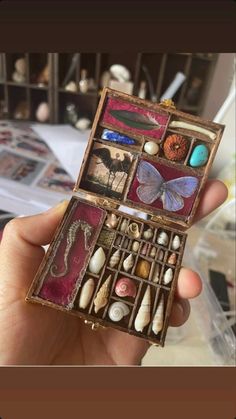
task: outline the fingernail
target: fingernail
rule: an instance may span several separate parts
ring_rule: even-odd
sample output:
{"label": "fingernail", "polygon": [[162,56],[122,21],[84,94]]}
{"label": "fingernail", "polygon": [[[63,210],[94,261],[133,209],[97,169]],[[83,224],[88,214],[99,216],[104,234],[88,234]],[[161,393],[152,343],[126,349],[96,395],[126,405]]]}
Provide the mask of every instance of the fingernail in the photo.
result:
{"label": "fingernail", "polygon": [[45,212],[46,214],[57,211],[65,211],[65,210],[67,206],[69,201],[68,200],[64,200],[62,201],[61,201],[56,205],[50,208],[46,211]]}

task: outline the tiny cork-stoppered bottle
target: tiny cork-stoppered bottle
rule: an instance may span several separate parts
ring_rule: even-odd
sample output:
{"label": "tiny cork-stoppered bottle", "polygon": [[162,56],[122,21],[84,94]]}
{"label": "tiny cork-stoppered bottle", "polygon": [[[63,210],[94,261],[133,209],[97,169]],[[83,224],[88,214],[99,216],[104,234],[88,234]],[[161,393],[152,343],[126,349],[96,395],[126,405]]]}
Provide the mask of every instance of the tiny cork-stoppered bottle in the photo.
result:
{"label": "tiny cork-stoppered bottle", "polygon": [[[154,344],[164,346],[173,300],[187,236],[186,230],[191,226],[198,203],[224,129],[221,125],[178,111],[169,99],[157,104],[142,99],[105,88],[98,106],[84,158],[74,190],[74,194],[27,295],[26,300],[42,304],[78,316],[95,329],[99,326],[111,327],[147,340]],[[81,81],[86,82],[85,74]]]}

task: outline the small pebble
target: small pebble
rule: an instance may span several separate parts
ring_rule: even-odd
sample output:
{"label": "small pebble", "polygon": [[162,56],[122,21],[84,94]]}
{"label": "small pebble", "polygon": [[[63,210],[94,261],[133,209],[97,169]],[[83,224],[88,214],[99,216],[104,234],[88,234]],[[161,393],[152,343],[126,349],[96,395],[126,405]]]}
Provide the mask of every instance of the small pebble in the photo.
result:
{"label": "small pebble", "polygon": [[152,141],[148,141],[150,142],[146,142],[144,146],[144,150],[147,154],[152,155],[156,155],[158,153],[159,149],[159,145],[156,143]]}

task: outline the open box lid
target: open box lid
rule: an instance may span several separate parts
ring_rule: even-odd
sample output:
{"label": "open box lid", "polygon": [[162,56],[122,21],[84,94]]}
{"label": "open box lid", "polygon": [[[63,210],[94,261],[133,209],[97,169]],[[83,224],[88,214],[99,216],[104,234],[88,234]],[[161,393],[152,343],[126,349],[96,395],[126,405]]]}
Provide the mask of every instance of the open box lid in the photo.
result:
{"label": "open box lid", "polygon": [[89,140],[77,182],[73,191],[89,200],[108,207],[126,206],[147,214],[154,220],[184,228],[191,226],[199,201],[201,192],[204,186],[225,126],[176,110],[171,101],[164,101],[158,104],[106,88],[102,93],[91,131]]}

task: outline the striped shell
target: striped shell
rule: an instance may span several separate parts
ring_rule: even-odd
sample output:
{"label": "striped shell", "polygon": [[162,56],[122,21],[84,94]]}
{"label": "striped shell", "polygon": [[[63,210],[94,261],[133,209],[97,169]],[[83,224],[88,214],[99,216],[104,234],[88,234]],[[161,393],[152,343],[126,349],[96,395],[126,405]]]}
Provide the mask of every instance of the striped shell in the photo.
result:
{"label": "striped shell", "polygon": [[115,288],[115,293],[120,297],[135,297],[137,291],[135,283],[130,279],[125,277],[121,277],[117,282]]}
{"label": "striped shell", "polygon": [[119,322],[124,317],[129,314],[129,310],[130,311],[127,305],[122,302],[114,302],[110,307],[108,313],[109,318],[113,321],[115,322]]}
{"label": "striped shell", "polygon": [[133,267],[134,263],[134,258],[132,254],[131,254],[126,258],[124,259],[123,263],[123,267],[126,272],[127,272]]}
{"label": "striped shell", "polygon": [[109,261],[109,265],[112,269],[113,268],[118,265],[118,264],[120,260],[120,250],[116,250],[112,256],[111,257]]}

